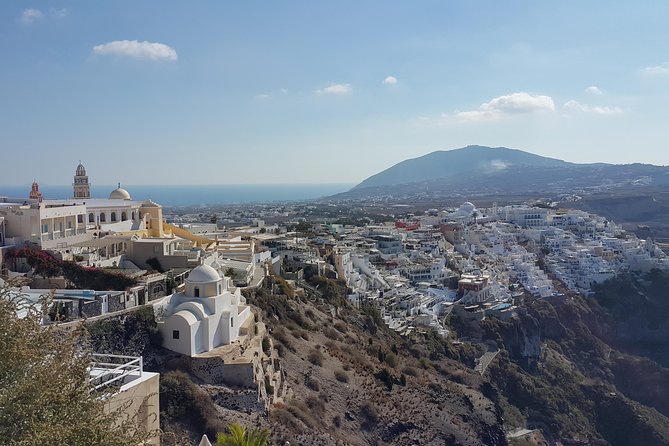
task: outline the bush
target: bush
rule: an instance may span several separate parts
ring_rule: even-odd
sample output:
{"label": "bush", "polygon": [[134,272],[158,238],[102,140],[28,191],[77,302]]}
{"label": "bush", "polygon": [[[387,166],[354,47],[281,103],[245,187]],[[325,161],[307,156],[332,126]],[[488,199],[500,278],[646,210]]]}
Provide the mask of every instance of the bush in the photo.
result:
{"label": "bush", "polygon": [[346,325],[340,322],[338,322],[334,324],[334,328],[343,334],[347,333],[348,329]]}
{"label": "bush", "polygon": [[160,384],[160,402],[161,422],[180,422],[187,421],[191,423],[197,432],[204,432],[209,436],[215,439],[217,432],[223,432],[225,428],[224,423],[215,417],[217,413],[216,407],[210,396],[191,381],[188,375],[180,371],[173,371],[161,376]]}
{"label": "bush", "polygon": [[338,382],[347,383],[349,382],[349,378],[347,374],[344,371],[338,370],[334,372],[334,375]]}
{"label": "bush", "polygon": [[338,341],[341,339],[340,335],[338,331],[330,327],[328,327],[323,330],[323,334],[329,339],[333,340]]}
{"label": "bush", "polygon": [[265,337],[262,340],[262,349],[265,354],[269,354],[270,352],[271,344],[269,338]]}
{"label": "bush", "polygon": [[311,375],[305,375],[305,386],[310,389],[314,391],[318,391],[320,390],[320,386],[318,381],[314,379]]}
{"label": "bush", "polygon": [[311,414],[311,412],[304,402],[296,400],[291,400],[288,404],[288,411],[305,424],[309,429],[313,429],[318,423]]}
{"label": "bush", "polygon": [[395,368],[398,364],[399,362],[397,355],[391,352],[385,355],[385,360],[386,364],[390,366],[391,368]]}
{"label": "bush", "polygon": [[320,417],[325,413],[325,403],[319,398],[313,395],[309,395],[305,400],[306,406],[315,414]]}
{"label": "bush", "polygon": [[414,377],[418,377],[418,371],[416,368],[412,367],[406,367],[401,371],[406,375]]}
{"label": "bush", "polygon": [[323,365],[323,355],[320,351],[316,350],[313,350],[309,353],[308,358],[309,362],[319,367]]}
{"label": "bush", "polygon": [[359,413],[363,421],[362,424],[363,429],[368,429],[374,426],[378,423],[379,419],[378,411],[373,404],[369,402],[366,402],[361,405],[359,409]]}
{"label": "bush", "polygon": [[392,376],[388,370],[384,368],[374,374],[375,378],[379,379],[380,381],[384,383],[388,390],[392,390],[393,386],[395,382],[395,378]]}
{"label": "bush", "polygon": [[277,341],[281,344],[287,349],[293,352],[296,351],[292,343],[288,338],[286,331],[280,327],[273,331],[272,335],[276,341]]}

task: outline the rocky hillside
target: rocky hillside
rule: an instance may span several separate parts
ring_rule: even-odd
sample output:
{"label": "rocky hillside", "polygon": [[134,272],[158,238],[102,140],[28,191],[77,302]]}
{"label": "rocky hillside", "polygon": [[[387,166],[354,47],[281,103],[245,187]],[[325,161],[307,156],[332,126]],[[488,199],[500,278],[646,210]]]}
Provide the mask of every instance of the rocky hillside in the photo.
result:
{"label": "rocky hillside", "polygon": [[[256,392],[204,384],[188,374],[184,359],[157,346],[155,324],[150,313],[139,311],[137,315],[90,326],[91,338],[97,349],[145,355],[148,368],[161,371],[161,425],[166,445],[196,444],[204,431],[212,438],[230,422],[270,429],[275,444],[336,445],[530,445],[669,445],[669,370],[663,367],[667,346],[666,328],[669,275],[655,271],[645,275],[622,277],[603,286],[594,300],[575,296],[553,301],[526,298],[517,317],[508,321],[475,318],[460,308],[447,318],[452,332],[465,342],[443,339],[429,329],[419,330],[408,340],[387,329],[374,307],[356,308],[346,303],[341,282],[315,276],[320,291],[296,290],[281,278],[271,278],[265,287],[249,293],[247,298],[270,331],[262,349],[276,347],[289,390],[267,410],[256,403]],[[520,429],[533,431],[521,437],[506,436]],[[479,357],[491,358],[487,368],[480,367]],[[650,343],[655,347],[645,352],[640,347]]]}
{"label": "rocky hillside", "polygon": [[272,336],[279,346],[291,390],[290,397],[270,410],[268,425],[277,441],[295,444],[325,445],[346,444],[358,445],[377,444],[420,444],[507,445],[498,407],[482,393],[480,375],[460,361],[473,362],[478,350],[466,347],[457,348],[429,333],[412,341],[401,338],[384,326],[376,310],[369,308],[358,309],[338,304],[336,299],[273,295],[264,290],[257,290],[249,300],[262,309],[272,330]]}

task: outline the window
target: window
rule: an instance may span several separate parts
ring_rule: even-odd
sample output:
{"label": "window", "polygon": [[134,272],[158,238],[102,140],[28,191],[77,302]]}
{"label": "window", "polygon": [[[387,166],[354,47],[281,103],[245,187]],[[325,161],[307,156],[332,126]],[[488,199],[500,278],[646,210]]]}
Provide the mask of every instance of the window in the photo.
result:
{"label": "window", "polygon": [[95,221],[95,217],[93,213],[89,213],[88,219],[89,223],[94,223]]}
{"label": "window", "polygon": [[111,212],[111,220],[112,222],[116,222],[117,220],[116,212]]}
{"label": "window", "polygon": [[233,327],[234,327],[234,320],[231,316],[230,321],[230,326]]}
{"label": "window", "polygon": [[172,338],[175,340],[177,340],[181,337],[180,336],[179,330],[173,330],[172,334]]}
{"label": "window", "polygon": [[67,229],[72,229],[72,222],[73,221],[69,220],[67,222]]}
{"label": "window", "polygon": [[134,222],[135,218],[135,214],[134,210],[131,214],[131,218]]}
{"label": "window", "polygon": [[42,233],[47,233],[49,232],[49,228],[48,224],[43,224],[42,227]]}
{"label": "window", "polygon": [[121,215],[121,221],[125,221],[127,220],[127,216],[126,212],[122,212]]}
{"label": "window", "polygon": [[77,223],[81,224],[82,222],[83,224],[84,216],[82,214],[78,214],[80,215],[77,215]]}
{"label": "window", "polygon": [[195,287],[194,290],[194,297],[198,297],[200,296],[200,292],[199,287]]}
{"label": "window", "polygon": [[100,222],[106,222],[106,215],[105,213],[101,213],[100,216]]}

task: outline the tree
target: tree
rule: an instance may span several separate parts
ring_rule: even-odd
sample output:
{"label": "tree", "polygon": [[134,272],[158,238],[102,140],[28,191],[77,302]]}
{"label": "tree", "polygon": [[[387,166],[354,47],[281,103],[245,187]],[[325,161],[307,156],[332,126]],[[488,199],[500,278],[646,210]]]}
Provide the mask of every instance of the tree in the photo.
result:
{"label": "tree", "polygon": [[[56,326],[42,326],[41,322],[47,314],[51,302],[47,296],[36,304],[28,302],[8,285],[1,285],[0,290],[0,437],[3,443],[17,446],[40,445],[131,445],[135,446],[148,438],[149,434],[140,434],[134,426],[133,420],[122,420],[121,411],[105,413],[103,400],[91,388],[89,380],[90,353],[82,348],[84,333],[83,324],[74,330],[61,329]],[[18,317],[19,312],[24,313],[25,317]]]}
{"label": "tree", "polygon": [[216,446],[269,446],[269,431],[265,429],[261,429],[255,428],[249,431],[244,427],[237,423],[231,423],[228,427],[229,433],[218,433]]}

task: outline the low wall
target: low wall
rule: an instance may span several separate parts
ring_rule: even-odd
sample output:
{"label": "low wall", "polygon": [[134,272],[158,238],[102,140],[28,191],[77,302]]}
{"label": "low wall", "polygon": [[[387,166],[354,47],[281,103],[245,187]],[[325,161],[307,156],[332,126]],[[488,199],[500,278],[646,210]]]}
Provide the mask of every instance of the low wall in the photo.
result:
{"label": "low wall", "polygon": [[265,403],[259,399],[258,391],[249,389],[250,390],[220,390],[214,393],[212,397],[216,404],[227,409],[243,412],[259,412],[264,414],[266,411]]}
{"label": "low wall", "polygon": [[208,358],[190,358],[190,365],[191,373],[203,381],[210,384],[224,384],[230,386],[250,388],[256,388],[257,385],[254,379],[254,362],[239,364],[225,364],[224,358],[216,357],[210,357]]}

